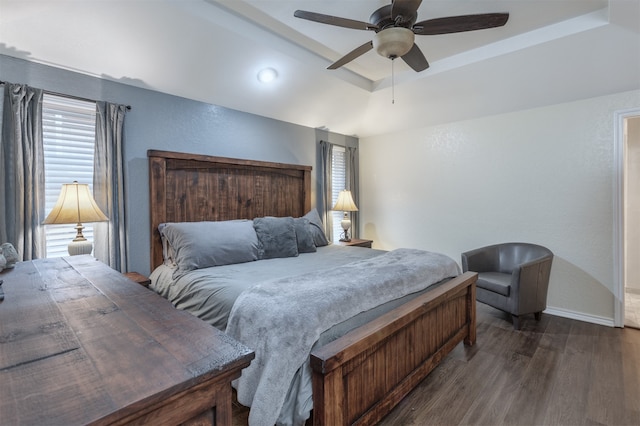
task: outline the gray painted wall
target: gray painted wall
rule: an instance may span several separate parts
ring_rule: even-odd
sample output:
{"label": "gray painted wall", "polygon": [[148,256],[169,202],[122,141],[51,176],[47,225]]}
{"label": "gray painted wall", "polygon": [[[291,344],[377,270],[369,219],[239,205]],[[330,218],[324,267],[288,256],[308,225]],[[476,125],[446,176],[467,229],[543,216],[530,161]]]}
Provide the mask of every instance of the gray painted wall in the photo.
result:
{"label": "gray painted wall", "polygon": [[[306,165],[312,165],[312,201],[317,198],[318,141],[322,139],[341,145],[357,146],[359,140],[355,138],[288,123],[132,86],[125,81],[120,83],[10,57],[0,55],[0,80],[16,83],[22,83],[49,91],[81,97],[129,105],[133,108],[127,113],[125,123],[125,166],[128,249],[129,270],[149,274],[150,236],[147,149],[155,149]],[[141,82],[129,82],[141,86]]]}

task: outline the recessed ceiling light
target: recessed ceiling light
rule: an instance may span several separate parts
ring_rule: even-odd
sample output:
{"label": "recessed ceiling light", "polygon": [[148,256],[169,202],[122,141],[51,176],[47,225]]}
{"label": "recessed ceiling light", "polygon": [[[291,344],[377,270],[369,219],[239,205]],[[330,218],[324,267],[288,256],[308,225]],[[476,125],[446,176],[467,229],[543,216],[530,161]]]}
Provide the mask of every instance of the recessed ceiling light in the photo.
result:
{"label": "recessed ceiling light", "polygon": [[265,83],[269,83],[275,80],[278,76],[278,74],[276,70],[272,68],[265,68],[261,70],[258,73],[257,77],[260,82]]}

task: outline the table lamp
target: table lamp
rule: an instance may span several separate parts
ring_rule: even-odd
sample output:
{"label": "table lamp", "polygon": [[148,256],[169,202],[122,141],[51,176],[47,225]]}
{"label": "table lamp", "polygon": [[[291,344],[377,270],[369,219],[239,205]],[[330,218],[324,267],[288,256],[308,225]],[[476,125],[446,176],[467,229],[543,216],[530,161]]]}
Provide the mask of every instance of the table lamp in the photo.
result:
{"label": "table lamp", "polygon": [[358,211],[358,209],[354,202],[350,190],[342,190],[339,194],[338,198],[332,210],[337,211],[344,211],[344,216],[341,225],[344,231],[344,232],[341,236],[340,241],[347,242],[351,241],[348,231],[351,226],[351,221],[349,216],[349,212]]}
{"label": "table lamp", "polygon": [[55,205],[43,223],[46,224],[69,224],[76,223],[77,234],[75,238],[68,246],[69,255],[91,254],[94,245],[82,235],[83,223],[107,221],[108,219],[97,205],[92,196],[88,184],[79,184],[76,180],[71,184],[63,184],[59,197]]}

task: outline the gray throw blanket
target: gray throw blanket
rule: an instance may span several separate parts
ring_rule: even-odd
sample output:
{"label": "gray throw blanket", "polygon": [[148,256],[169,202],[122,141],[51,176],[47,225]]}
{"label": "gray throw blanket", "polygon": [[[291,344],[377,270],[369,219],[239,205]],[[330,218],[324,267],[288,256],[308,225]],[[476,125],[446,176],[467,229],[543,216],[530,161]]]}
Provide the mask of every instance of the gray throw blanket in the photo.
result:
{"label": "gray throw blanket", "polygon": [[241,293],[231,311],[226,332],[255,351],[256,357],[236,382],[237,395],[239,403],[250,407],[249,424],[253,426],[262,425],[271,426],[275,424],[281,409],[294,374],[308,358],[313,344],[325,330],[357,314],[379,305],[425,288],[446,278],[460,274],[458,266],[454,260],[442,254],[410,249],[398,249],[370,259],[358,261],[333,269],[320,271],[300,276],[278,279],[261,283]]}

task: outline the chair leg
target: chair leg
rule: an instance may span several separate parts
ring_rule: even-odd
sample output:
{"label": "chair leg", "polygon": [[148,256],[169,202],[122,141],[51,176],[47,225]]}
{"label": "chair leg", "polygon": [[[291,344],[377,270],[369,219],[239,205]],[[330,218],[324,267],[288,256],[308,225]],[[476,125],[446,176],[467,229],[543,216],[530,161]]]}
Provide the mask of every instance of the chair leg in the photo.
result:
{"label": "chair leg", "polygon": [[519,316],[512,314],[512,319],[514,330],[518,330],[520,329],[520,325]]}
{"label": "chair leg", "polygon": [[541,320],[541,316],[542,312],[540,311],[541,312],[536,312],[535,311],[534,316],[536,320],[536,321],[540,321]]}

